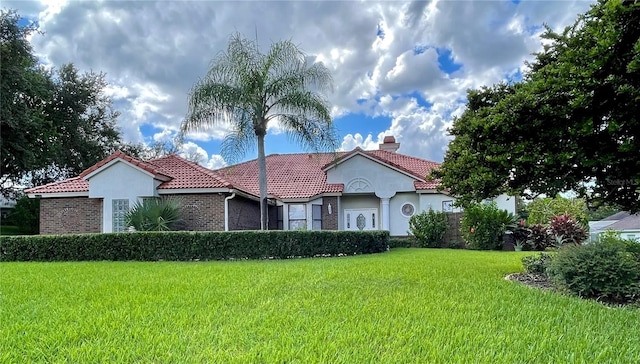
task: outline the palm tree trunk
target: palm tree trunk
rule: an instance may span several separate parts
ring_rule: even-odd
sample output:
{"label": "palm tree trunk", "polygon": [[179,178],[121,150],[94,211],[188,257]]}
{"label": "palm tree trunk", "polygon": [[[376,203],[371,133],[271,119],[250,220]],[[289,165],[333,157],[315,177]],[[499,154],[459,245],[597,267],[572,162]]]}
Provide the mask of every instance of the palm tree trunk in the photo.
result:
{"label": "palm tree trunk", "polygon": [[268,215],[267,192],[267,178],[266,161],[264,145],[264,135],[257,135],[258,141],[258,163],[260,198],[260,206],[261,226],[261,230],[268,230]]}

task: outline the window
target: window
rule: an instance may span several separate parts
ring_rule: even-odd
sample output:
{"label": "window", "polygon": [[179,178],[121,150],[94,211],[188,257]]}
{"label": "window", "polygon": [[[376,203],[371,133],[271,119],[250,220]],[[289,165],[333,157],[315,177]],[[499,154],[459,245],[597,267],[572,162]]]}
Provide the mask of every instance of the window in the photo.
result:
{"label": "window", "polygon": [[284,206],[277,206],[277,229],[279,230],[283,230],[284,228],[283,212]]}
{"label": "window", "polygon": [[411,217],[415,212],[415,207],[413,204],[409,203],[406,203],[402,205],[401,210],[401,214],[406,217]]}
{"label": "window", "polygon": [[312,229],[315,230],[321,230],[322,228],[322,205],[312,205]]}
{"label": "window", "polygon": [[288,214],[289,220],[289,230],[297,230],[306,229],[306,206],[303,204],[292,204],[288,206],[289,216]]}
{"label": "window", "polygon": [[376,229],[374,228],[376,227],[375,225],[375,213],[372,213],[372,228]]}
{"label": "window", "polygon": [[453,200],[442,201],[442,211],[447,212],[452,212],[453,210]]}
{"label": "window", "polygon": [[112,232],[121,232],[126,230],[125,216],[129,209],[129,199],[113,199],[112,202]]}

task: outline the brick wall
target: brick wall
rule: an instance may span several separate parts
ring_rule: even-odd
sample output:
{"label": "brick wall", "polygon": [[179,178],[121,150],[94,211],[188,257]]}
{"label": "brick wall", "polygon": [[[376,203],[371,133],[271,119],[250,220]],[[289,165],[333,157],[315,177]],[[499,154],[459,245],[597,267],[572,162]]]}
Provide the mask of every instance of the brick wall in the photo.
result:
{"label": "brick wall", "polygon": [[181,199],[183,204],[182,221],[179,227],[180,230],[199,231],[224,231],[224,200],[226,196],[223,194],[181,194],[175,196]]}
{"label": "brick wall", "polygon": [[259,230],[261,226],[259,202],[242,197],[237,196],[229,201],[229,230]]}
{"label": "brick wall", "polygon": [[[338,218],[337,197],[323,197],[322,214],[322,230],[338,230]],[[332,214],[328,214],[328,205],[331,204],[332,208]]]}
{"label": "brick wall", "polygon": [[102,199],[98,199],[85,197],[76,197],[74,198],[46,198],[40,200],[40,234],[59,234],[82,233],[100,233],[102,230],[102,209],[103,203]]}

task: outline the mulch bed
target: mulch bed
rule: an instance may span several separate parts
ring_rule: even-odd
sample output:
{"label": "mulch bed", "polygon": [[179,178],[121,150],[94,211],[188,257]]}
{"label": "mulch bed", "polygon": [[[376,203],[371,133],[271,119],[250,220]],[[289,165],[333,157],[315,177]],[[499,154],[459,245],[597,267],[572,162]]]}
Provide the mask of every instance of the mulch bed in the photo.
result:
{"label": "mulch bed", "polygon": [[551,282],[546,275],[542,274],[526,273],[514,273],[506,276],[505,279],[523,284],[532,287],[545,290],[552,290],[553,286]]}

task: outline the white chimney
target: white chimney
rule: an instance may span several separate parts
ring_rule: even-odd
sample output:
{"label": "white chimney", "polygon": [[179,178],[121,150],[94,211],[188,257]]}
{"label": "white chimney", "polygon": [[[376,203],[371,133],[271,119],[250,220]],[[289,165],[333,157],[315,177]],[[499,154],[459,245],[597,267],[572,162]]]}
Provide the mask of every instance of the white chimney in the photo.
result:
{"label": "white chimney", "polygon": [[383,150],[391,152],[396,152],[399,148],[400,144],[396,142],[395,137],[393,136],[385,136],[383,140],[383,144],[379,144],[379,150]]}

